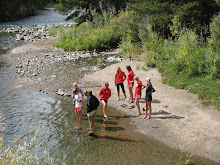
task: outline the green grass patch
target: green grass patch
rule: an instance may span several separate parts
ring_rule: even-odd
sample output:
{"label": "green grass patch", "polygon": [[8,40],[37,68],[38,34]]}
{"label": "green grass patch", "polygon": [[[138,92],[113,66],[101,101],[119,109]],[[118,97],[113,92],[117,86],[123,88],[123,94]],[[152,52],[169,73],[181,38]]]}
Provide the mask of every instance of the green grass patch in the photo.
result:
{"label": "green grass patch", "polygon": [[167,84],[173,86],[177,88],[183,88],[187,90],[192,93],[198,94],[199,98],[206,104],[209,104],[216,105],[217,109],[220,110],[220,79],[218,78],[212,78],[209,76],[197,76],[199,77],[189,76],[185,74],[165,73],[164,72],[164,76],[165,76],[162,81]]}
{"label": "green grass patch", "polygon": [[112,48],[116,48],[118,45],[124,32],[124,28],[125,28],[124,24],[122,24],[122,20],[126,20],[126,13],[123,12],[118,15],[114,17],[110,13],[108,16],[102,17],[97,16],[97,18],[92,21],[87,21],[79,25],[76,25],[70,28],[69,30],[65,31],[61,29],[60,30],[55,28],[51,29],[50,34],[53,35],[60,34],[60,39],[58,43],[54,44],[54,46],[63,48],[66,51],[71,51],[92,50],[103,50]]}

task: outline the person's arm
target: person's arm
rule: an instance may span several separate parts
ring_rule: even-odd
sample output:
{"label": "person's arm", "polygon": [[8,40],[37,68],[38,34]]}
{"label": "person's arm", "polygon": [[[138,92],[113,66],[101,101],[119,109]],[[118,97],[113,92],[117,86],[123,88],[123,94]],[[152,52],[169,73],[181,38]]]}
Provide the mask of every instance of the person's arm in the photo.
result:
{"label": "person's arm", "polygon": [[115,75],[115,85],[116,85],[117,73]]}
{"label": "person's arm", "polygon": [[94,101],[95,99],[95,103],[96,109],[97,109],[99,105],[99,101],[95,96],[94,99],[95,97]]}
{"label": "person's arm", "polygon": [[82,99],[84,96],[84,94],[82,89],[80,88],[79,92],[82,94]]}
{"label": "person's arm", "polygon": [[88,96],[87,99],[87,106],[90,111],[91,108],[91,96]]}
{"label": "person's arm", "polygon": [[82,102],[82,93],[79,98],[79,102]]}
{"label": "person's arm", "polygon": [[75,105],[75,94],[73,94],[73,105]]}
{"label": "person's arm", "polygon": [[126,79],[126,75],[123,71],[123,83]]}
{"label": "person's arm", "polygon": [[99,93],[100,96],[103,97],[103,88],[102,88]]}
{"label": "person's arm", "polygon": [[111,89],[110,91],[108,99],[109,98],[111,97]]}
{"label": "person's arm", "polygon": [[155,90],[151,84],[152,90],[152,92],[155,92]]}

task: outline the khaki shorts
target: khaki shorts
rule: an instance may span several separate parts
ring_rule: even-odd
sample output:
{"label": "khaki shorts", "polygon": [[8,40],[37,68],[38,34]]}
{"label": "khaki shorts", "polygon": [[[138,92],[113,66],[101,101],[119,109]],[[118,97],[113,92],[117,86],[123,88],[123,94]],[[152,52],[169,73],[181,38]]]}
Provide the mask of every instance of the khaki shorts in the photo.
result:
{"label": "khaki shorts", "polygon": [[88,113],[87,112],[87,116],[92,116],[96,114],[96,110],[94,110]]}

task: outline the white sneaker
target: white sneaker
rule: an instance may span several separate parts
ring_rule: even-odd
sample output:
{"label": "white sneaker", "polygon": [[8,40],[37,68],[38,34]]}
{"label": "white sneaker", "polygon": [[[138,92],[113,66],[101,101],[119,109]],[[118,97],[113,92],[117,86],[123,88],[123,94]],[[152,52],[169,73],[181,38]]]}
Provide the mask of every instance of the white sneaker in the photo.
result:
{"label": "white sneaker", "polygon": [[119,98],[117,98],[117,101],[121,99]]}
{"label": "white sneaker", "polygon": [[129,101],[129,98],[124,99],[127,101]]}

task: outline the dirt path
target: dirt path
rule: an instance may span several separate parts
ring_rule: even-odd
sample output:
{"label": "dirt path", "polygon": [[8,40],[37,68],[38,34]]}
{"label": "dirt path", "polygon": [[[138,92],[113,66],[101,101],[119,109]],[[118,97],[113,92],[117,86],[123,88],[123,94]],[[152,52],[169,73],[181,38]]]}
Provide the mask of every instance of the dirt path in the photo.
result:
{"label": "dirt path", "polygon": [[[110,88],[112,91],[112,96],[109,101],[109,105],[113,106],[122,111],[125,112],[125,116],[129,116],[133,118],[134,123],[141,132],[166,144],[174,148],[180,149],[180,147],[187,148],[188,151],[194,154],[211,159],[220,163],[220,112],[214,107],[208,106],[204,106],[195,94],[191,94],[185,90],[177,89],[161,83],[161,75],[157,69],[151,69],[147,71],[140,70],[136,70],[137,66],[143,66],[143,62],[137,61],[125,61],[120,63],[109,66],[104,69],[85,76],[80,80],[80,87],[84,87],[84,90],[89,89],[93,90],[94,94],[97,96],[101,86],[106,82],[110,82]],[[153,95],[153,101],[152,105],[153,111],[152,119],[148,120],[143,119],[143,115],[136,117],[135,115],[136,111],[136,107],[132,109],[122,107],[121,104],[129,104],[124,99],[116,101],[117,96],[116,89],[114,85],[114,76],[117,68],[119,65],[124,72],[127,73],[125,66],[130,65],[133,69],[135,74],[139,76],[143,84],[146,84],[145,77],[151,77],[153,85],[156,91]],[[145,107],[144,99],[142,99],[140,104],[141,108]],[[142,91],[142,98],[144,98],[144,91]]]}
{"label": "dirt path", "polygon": [[[204,106],[198,98],[198,96],[181,89],[176,89],[165,84],[162,84],[161,79],[161,75],[157,69],[151,69],[147,71],[140,70],[136,70],[137,66],[143,66],[143,62],[139,61],[122,61],[121,63],[115,64],[107,67],[102,70],[85,75],[79,82],[79,85],[84,91],[90,88],[97,97],[99,91],[105,82],[109,82],[112,92],[112,96],[109,101],[109,105],[115,107],[119,110],[125,112],[125,116],[131,117],[138,130],[150,137],[154,138],[176,149],[180,149],[180,147],[187,148],[187,151],[192,153],[215,161],[220,163],[220,112],[215,107],[209,106]],[[117,68],[119,65],[124,72],[127,73],[125,66],[130,65],[134,71],[135,74],[139,76],[143,84],[146,84],[145,77],[151,77],[153,85],[156,91],[153,95],[153,99],[152,106],[153,110],[152,119],[148,120],[144,120],[142,115],[135,118],[136,108],[130,109],[128,107],[122,107],[121,104],[129,104],[124,100],[116,101],[116,88],[114,85],[114,76]],[[43,41],[39,43],[26,45],[13,49],[8,57],[14,59],[17,55],[13,53],[18,53],[22,56],[32,53],[35,56],[37,55],[33,53],[53,51],[63,52],[60,50],[55,49],[50,45],[56,41],[52,40],[49,40],[47,41]],[[60,76],[54,76],[53,79],[49,78],[49,80],[54,82],[49,82],[46,84],[57,82],[56,86],[65,86],[66,90],[72,88],[71,82],[66,81],[65,85],[61,80],[67,78]],[[43,84],[47,81],[41,78],[41,82],[42,90],[46,91],[47,86]],[[47,75],[48,69],[41,69],[42,75]],[[140,104],[142,109],[145,105],[143,98]],[[21,81],[22,85],[26,83],[26,81]],[[68,76],[71,81],[71,74]],[[141,97],[144,97],[144,90]],[[128,91],[126,87],[127,94],[128,96]],[[125,81],[125,86],[127,85]]]}

